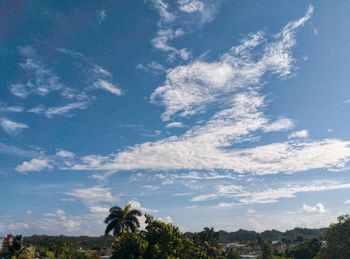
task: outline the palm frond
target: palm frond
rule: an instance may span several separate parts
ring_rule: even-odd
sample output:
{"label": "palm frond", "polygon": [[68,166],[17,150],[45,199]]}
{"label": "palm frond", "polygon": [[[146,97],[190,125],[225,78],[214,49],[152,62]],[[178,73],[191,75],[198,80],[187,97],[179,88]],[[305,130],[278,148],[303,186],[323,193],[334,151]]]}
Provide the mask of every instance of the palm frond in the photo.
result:
{"label": "palm frond", "polygon": [[133,209],[129,211],[128,214],[128,215],[137,216],[142,216],[142,212],[141,211],[136,209]]}

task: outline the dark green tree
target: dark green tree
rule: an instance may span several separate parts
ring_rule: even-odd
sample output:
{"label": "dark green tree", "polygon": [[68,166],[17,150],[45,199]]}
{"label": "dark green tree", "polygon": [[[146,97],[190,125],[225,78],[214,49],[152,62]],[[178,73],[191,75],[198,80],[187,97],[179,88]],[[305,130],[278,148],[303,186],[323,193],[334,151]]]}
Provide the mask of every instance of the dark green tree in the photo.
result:
{"label": "dark green tree", "polygon": [[129,232],[123,232],[116,238],[113,244],[114,251],[112,259],[130,258],[131,259],[151,259],[155,258],[160,259],[168,259],[177,258],[188,259],[197,258],[199,259],[210,258],[207,253],[206,249],[202,246],[197,244],[192,240],[188,238],[184,238],[177,227],[171,224],[165,223],[159,220],[154,220],[152,216],[146,215],[146,223],[147,225],[145,231],[137,232],[133,233]]}
{"label": "dark green tree", "polygon": [[113,231],[113,235],[116,236],[124,232],[125,231],[129,231],[134,232],[140,227],[140,223],[139,222],[138,217],[142,215],[141,211],[140,211],[136,209],[132,209],[130,204],[127,204],[123,209],[118,206],[115,206],[110,209],[109,214],[104,221],[107,226],[105,230],[105,235],[107,235],[112,231]]}
{"label": "dark green tree", "polygon": [[133,259],[142,259],[148,247],[148,243],[144,238],[140,232],[133,233],[129,232],[126,232],[117,237],[113,243],[113,248],[114,252],[113,253],[112,259],[122,259],[126,258]]}
{"label": "dark green tree", "polygon": [[219,232],[215,232],[214,228],[210,228],[206,227],[201,232],[197,233],[193,236],[193,238],[197,244],[202,246],[206,249],[209,256],[216,257],[219,255],[219,247],[218,243],[219,239]]}
{"label": "dark green tree", "polygon": [[22,243],[23,241],[22,235],[17,235],[13,237],[11,237],[10,236],[4,239],[0,253],[1,258],[10,258],[15,256],[19,256],[20,252],[22,251],[23,247]]}
{"label": "dark green tree", "polygon": [[322,248],[320,252],[315,258],[337,258],[341,259],[350,258],[350,215],[344,215],[339,217],[338,218],[338,223],[332,224],[330,226],[327,230],[325,234],[326,246]]}
{"label": "dark green tree", "polygon": [[315,237],[316,238],[313,238],[307,242],[307,244],[311,252],[311,256],[313,257],[316,256],[316,255],[320,250],[322,246],[321,240],[319,238]]}
{"label": "dark green tree", "polygon": [[314,258],[321,248],[321,241],[318,239],[320,238],[312,238],[312,239],[304,243],[298,245],[291,253],[292,256],[296,259],[303,259]]}
{"label": "dark green tree", "polygon": [[241,258],[239,253],[238,252],[238,251],[233,248],[230,248],[226,250],[225,254],[225,258],[230,259],[239,259]]}
{"label": "dark green tree", "polygon": [[257,238],[257,242],[260,247],[262,254],[262,259],[272,259],[273,257],[273,249],[271,244],[267,241],[263,240],[261,236],[258,233]]}
{"label": "dark green tree", "polygon": [[303,243],[303,244],[298,245],[291,253],[294,259],[308,259],[313,258],[312,253],[312,252],[308,246],[308,245]]}

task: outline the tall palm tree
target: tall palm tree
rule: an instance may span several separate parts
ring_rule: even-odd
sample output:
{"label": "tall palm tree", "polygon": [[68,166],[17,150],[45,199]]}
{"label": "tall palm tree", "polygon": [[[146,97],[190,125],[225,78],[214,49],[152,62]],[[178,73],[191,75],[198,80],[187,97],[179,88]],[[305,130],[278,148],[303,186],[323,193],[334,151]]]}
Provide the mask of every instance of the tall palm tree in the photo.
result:
{"label": "tall palm tree", "polygon": [[109,210],[109,214],[104,221],[107,226],[105,230],[105,235],[107,235],[112,231],[113,231],[113,235],[116,236],[125,231],[129,231],[134,232],[140,227],[140,223],[139,222],[138,217],[142,215],[141,211],[136,209],[132,209],[130,204],[127,204],[123,209],[118,206],[114,206]]}

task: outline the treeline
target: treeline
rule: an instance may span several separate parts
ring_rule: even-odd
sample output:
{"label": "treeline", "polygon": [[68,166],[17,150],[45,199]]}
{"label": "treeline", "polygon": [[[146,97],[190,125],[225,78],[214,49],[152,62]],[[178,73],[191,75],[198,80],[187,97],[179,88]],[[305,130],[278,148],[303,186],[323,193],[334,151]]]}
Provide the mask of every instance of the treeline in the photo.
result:
{"label": "treeline", "polygon": [[[44,247],[68,245],[75,248],[90,249],[98,251],[105,247],[109,247],[114,237],[110,236],[90,237],[92,236],[66,236],[62,235],[58,236],[36,235],[24,237],[24,245],[32,245],[38,247]],[[271,241],[278,240],[288,240],[293,241],[301,238],[306,239],[311,239],[315,237],[320,237],[328,228],[313,229],[303,228],[294,228],[294,229],[283,232],[275,230],[267,230],[259,234],[265,240]],[[223,231],[223,230],[218,231],[218,243],[245,242],[256,242],[257,232],[240,229],[240,230],[232,232]],[[183,233],[184,237],[192,238],[195,234],[191,232]]]}
{"label": "treeline", "polygon": [[36,235],[31,236],[23,238],[23,243],[26,247],[31,245],[38,248],[42,247],[46,247],[53,250],[57,247],[68,246],[76,249],[93,250],[99,251],[107,247],[110,247],[113,239],[115,239],[111,236],[102,236],[98,237],[82,236],[66,236],[62,235],[58,236]]}
{"label": "treeline", "polygon": [[[327,228],[314,229],[302,228],[294,228],[294,229],[283,232],[275,230],[267,230],[259,234],[264,240],[273,241],[277,240],[292,241],[303,239],[311,239],[315,237],[319,237],[326,232]],[[234,232],[227,232],[222,230],[218,231],[219,243],[245,242],[256,242],[256,240],[258,233],[254,231],[250,231],[241,229]],[[196,234],[191,232],[187,232],[183,234],[186,237],[192,237]]]}
{"label": "treeline", "polygon": [[[96,259],[102,256],[109,256],[113,259],[148,259],[157,258],[161,259],[178,258],[184,259],[201,258],[211,259],[222,258],[239,259],[244,252],[253,253],[263,259],[284,258],[304,259],[309,258],[323,259],[328,258],[350,258],[350,215],[345,215],[338,217],[338,222],[331,224],[328,228],[316,229],[297,228],[284,232],[273,230],[263,232],[259,234],[253,231],[240,230],[235,232],[216,231],[212,228],[204,228],[202,232],[182,234],[176,225],[155,219],[150,215],[145,214],[145,229],[140,229],[139,216],[143,215],[139,210],[131,208],[129,203],[123,208],[116,206],[111,208],[105,220],[106,225],[105,236],[97,237],[82,236],[78,237],[56,236],[37,236],[27,237],[23,240],[21,235],[14,236],[10,235],[3,241],[0,258],[18,258],[22,259],[45,258]],[[231,242],[240,242],[245,244],[236,244],[224,245]],[[283,242],[271,242],[271,240],[279,240]],[[112,233],[113,237],[108,235]]]}

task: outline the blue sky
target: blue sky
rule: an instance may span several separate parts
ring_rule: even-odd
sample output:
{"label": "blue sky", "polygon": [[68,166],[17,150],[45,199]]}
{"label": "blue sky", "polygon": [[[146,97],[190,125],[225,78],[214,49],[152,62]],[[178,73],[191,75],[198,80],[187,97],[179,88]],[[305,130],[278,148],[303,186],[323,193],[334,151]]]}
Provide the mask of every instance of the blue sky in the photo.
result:
{"label": "blue sky", "polygon": [[103,220],[110,206],[128,203],[156,217],[178,225],[184,231],[198,231],[207,226],[230,231],[242,228],[260,231],[273,228],[283,230],[295,227],[323,227],[334,221],[338,215],[347,213],[350,205],[350,179],[349,172],[350,150],[349,115],[350,97],[348,69],[350,65],[349,3],[345,1],[271,1],[150,0],[146,1],[50,1],[2,1],[0,11],[0,82],[0,233],[88,235],[101,235],[104,230]]}

